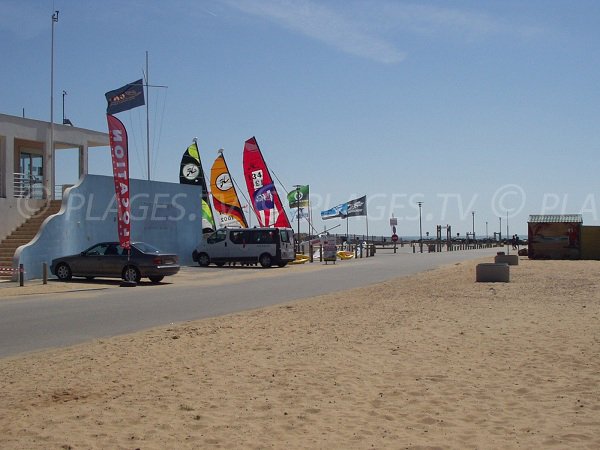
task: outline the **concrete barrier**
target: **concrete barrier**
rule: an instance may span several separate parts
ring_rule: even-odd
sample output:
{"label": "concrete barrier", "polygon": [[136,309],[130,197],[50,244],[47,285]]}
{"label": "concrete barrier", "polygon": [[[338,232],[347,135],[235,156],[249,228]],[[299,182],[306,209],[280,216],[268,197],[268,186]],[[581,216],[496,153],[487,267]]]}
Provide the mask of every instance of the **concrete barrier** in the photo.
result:
{"label": "concrete barrier", "polygon": [[509,282],[510,278],[509,265],[506,263],[481,263],[476,266],[476,282]]}
{"label": "concrete barrier", "polygon": [[509,265],[518,265],[519,263],[518,255],[508,255],[505,254],[501,255],[497,255],[495,258],[495,263],[506,263]]}

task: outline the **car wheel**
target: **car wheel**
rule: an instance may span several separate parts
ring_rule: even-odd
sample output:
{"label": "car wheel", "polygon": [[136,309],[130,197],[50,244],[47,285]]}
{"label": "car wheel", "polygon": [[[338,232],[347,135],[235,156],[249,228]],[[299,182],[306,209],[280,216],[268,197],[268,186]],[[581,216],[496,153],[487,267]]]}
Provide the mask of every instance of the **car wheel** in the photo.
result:
{"label": "car wheel", "polygon": [[92,280],[96,277],[92,276],[86,276],[86,279],[88,280]]}
{"label": "car wheel", "polygon": [[158,283],[163,280],[164,276],[150,276],[149,278],[152,283]]}
{"label": "car wheel", "polygon": [[283,262],[285,261],[280,261],[277,265],[282,268],[286,266],[288,263],[287,261]]}
{"label": "car wheel", "polygon": [[72,277],[72,272],[68,264],[64,263],[61,263],[57,266],[56,271],[56,276],[57,276],[59,280],[64,281],[70,280]]}
{"label": "car wheel", "polygon": [[123,271],[122,277],[125,281],[139,283],[141,276],[139,271],[136,267],[132,266],[127,266]]}
{"label": "car wheel", "polygon": [[214,264],[218,267],[223,267],[225,263],[223,262],[218,262]]}
{"label": "car wheel", "polygon": [[272,258],[270,254],[266,253],[260,256],[259,261],[262,267],[267,268],[271,267],[272,263]]}
{"label": "car wheel", "polygon": [[197,259],[198,263],[201,267],[205,267],[209,266],[210,262],[210,257],[205,253],[200,253]]}

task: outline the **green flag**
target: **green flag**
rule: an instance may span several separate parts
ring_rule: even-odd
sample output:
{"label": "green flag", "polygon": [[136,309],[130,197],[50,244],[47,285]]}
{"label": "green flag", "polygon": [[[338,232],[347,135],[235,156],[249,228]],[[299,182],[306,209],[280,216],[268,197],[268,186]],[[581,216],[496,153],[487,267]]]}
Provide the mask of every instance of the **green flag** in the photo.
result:
{"label": "green flag", "polygon": [[287,196],[290,208],[304,208],[309,206],[309,185],[305,185],[303,186],[298,186],[297,189],[291,191]]}

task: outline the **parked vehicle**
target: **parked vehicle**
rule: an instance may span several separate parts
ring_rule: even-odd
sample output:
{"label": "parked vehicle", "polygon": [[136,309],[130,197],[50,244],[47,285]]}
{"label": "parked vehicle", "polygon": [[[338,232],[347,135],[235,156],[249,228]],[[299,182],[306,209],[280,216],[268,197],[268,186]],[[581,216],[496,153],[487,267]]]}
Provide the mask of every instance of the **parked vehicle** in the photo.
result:
{"label": "parked vehicle", "polygon": [[157,283],[167,276],[176,274],[180,268],[177,255],[165,253],[147,243],[141,242],[132,242],[130,255],[116,242],[102,242],[94,245],[81,253],[54,259],[51,265],[51,272],[60,280],[70,280],[73,276],[91,279],[96,277],[120,278],[132,282],[139,282],[142,277],[148,277],[152,282]]}
{"label": "parked vehicle", "polygon": [[201,266],[205,267],[212,263],[218,266],[222,266],[226,263],[238,263],[254,264],[259,263],[266,269],[274,264],[283,267],[295,259],[294,240],[293,230],[289,228],[224,228],[211,233],[200,242],[192,254],[192,258]]}

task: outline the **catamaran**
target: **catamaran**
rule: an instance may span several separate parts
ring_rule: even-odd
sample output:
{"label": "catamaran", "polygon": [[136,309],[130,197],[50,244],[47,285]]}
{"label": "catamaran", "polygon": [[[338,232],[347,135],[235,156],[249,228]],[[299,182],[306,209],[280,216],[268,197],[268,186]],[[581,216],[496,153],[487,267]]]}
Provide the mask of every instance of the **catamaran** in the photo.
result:
{"label": "catamaran", "polygon": [[243,168],[247,187],[253,206],[261,227],[273,227],[292,228],[283,206],[280,198],[256,140],[254,136],[245,142],[243,154]]}
{"label": "catamaran", "polygon": [[219,154],[212,165],[210,175],[210,184],[214,209],[219,213],[219,223],[220,227],[236,227],[247,228],[248,224],[242,209],[233,181],[223,154],[223,150],[219,149]]}
{"label": "catamaran", "polygon": [[209,233],[215,231],[215,224],[212,209],[210,205],[209,194],[207,185],[202,167],[196,138],[192,144],[188,147],[184,153],[181,161],[179,178],[181,184],[187,184],[200,185],[202,188],[202,227],[203,233]]}

